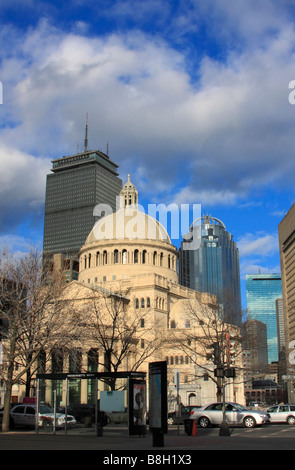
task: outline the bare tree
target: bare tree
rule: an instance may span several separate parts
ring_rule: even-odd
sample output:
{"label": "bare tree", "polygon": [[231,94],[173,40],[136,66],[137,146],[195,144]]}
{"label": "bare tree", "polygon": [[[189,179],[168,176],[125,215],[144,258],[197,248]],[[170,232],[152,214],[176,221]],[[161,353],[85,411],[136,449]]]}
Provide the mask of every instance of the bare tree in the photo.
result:
{"label": "bare tree", "polygon": [[62,272],[51,270],[43,263],[41,254],[36,250],[31,252],[16,259],[11,255],[3,253],[0,266],[0,329],[2,348],[2,363],[0,367],[0,376],[5,384],[4,408],[2,426],[3,431],[9,431],[9,411],[13,385],[26,382],[26,393],[29,392],[32,373],[32,368],[36,368],[37,361],[42,351],[66,344],[66,338],[70,338],[70,331],[69,326],[74,322],[64,321],[65,316],[59,300],[60,295],[64,286],[64,277]]}
{"label": "bare tree", "polygon": [[230,376],[234,364],[237,368],[237,363],[241,361],[241,352],[240,330],[237,326],[229,324],[224,320],[229,316],[225,309],[225,305],[217,302],[214,306],[193,299],[185,301],[184,312],[187,324],[191,327],[185,329],[170,331],[169,341],[173,343],[175,348],[181,351],[187,356],[189,356],[192,363],[196,366],[195,371],[194,378],[205,376],[216,384],[217,390],[217,399],[221,400],[226,383],[221,380],[224,374]]}
{"label": "bare tree", "polygon": [[[103,366],[106,372],[118,372],[124,366],[130,371],[136,371],[148,357],[154,354],[161,344],[162,338],[161,333],[157,329],[149,310],[140,310],[134,309],[130,303],[129,292],[113,292],[98,288],[92,289],[87,307],[84,306],[84,318],[87,317],[87,321],[84,325],[84,335],[86,331],[88,340],[100,350],[99,364]],[[105,379],[111,389],[114,390],[116,386],[116,378]]]}

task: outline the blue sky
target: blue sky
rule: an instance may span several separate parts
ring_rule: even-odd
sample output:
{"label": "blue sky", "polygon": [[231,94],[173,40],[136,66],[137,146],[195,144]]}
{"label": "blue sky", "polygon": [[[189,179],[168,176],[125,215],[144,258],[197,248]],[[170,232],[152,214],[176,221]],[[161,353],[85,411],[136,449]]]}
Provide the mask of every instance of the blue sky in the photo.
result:
{"label": "blue sky", "polygon": [[295,3],[290,0],[177,0],[92,0],[84,1],[2,0],[0,7],[0,77],[3,91],[3,102],[0,107],[0,244],[12,250],[22,252],[32,245],[42,246],[42,238],[46,173],[50,172],[52,159],[77,152],[83,148],[85,117],[88,112],[89,147],[105,151],[108,144],[110,157],[119,165],[120,175],[124,181],[129,173],[140,194],[142,203],[177,203],[202,204],[202,214],[210,214],[222,220],[239,245],[242,283],[246,273],[279,272],[278,224],[294,202],[295,108],[288,100],[290,81],[295,79]]}

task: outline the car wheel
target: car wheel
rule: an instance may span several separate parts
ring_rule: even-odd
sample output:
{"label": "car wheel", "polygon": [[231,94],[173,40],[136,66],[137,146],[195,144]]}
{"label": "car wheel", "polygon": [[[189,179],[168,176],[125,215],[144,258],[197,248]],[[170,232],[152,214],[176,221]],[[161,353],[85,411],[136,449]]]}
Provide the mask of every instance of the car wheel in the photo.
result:
{"label": "car wheel", "polygon": [[290,425],[294,425],[295,423],[295,417],[293,416],[289,416],[287,420],[287,423]]}
{"label": "car wheel", "polygon": [[254,418],[251,416],[247,416],[246,418],[245,416],[243,423],[244,421],[244,426],[248,428],[252,428],[256,426],[256,422]]}
{"label": "car wheel", "polygon": [[47,428],[49,429],[53,429],[53,424],[51,420],[46,419],[44,420],[43,421],[42,426]]}
{"label": "car wheel", "polygon": [[208,428],[210,425],[210,420],[206,417],[204,416],[199,419],[198,423],[200,426],[200,427],[204,428]]}

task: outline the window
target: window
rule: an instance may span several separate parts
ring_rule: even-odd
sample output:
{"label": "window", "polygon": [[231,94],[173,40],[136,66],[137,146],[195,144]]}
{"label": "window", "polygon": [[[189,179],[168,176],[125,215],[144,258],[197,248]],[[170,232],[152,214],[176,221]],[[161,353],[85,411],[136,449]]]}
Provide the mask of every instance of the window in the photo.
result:
{"label": "window", "polygon": [[153,254],[153,265],[156,265],[156,260],[157,254],[156,250]]}
{"label": "window", "polygon": [[135,302],[135,308],[138,309],[139,307],[139,299],[137,298]]}
{"label": "window", "polygon": [[143,350],[145,346],[144,341],[145,340],[141,339],[141,347]]}
{"label": "window", "polygon": [[143,297],[141,300],[141,308],[144,308],[145,306],[145,302]]}
{"label": "window", "polygon": [[27,406],[26,410],[26,414],[33,415],[35,415],[35,409],[33,407],[29,406]]}
{"label": "window", "polygon": [[100,265],[99,264],[100,251],[99,253],[99,251],[97,252],[96,253],[96,266]]}
{"label": "window", "polygon": [[172,320],[170,326],[172,328],[176,328],[176,324],[174,320]]}
{"label": "window", "polygon": [[24,414],[25,407],[24,406],[21,406],[17,407],[14,411],[14,413],[20,414]]}
{"label": "window", "polygon": [[144,319],[141,319],[140,324],[141,328],[144,328],[145,324]]}
{"label": "window", "polygon": [[117,249],[115,250],[114,251],[114,264],[117,264],[119,261],[119,253]]}
{"label": "window", "polygon": [[147,308],[150,308],[150,299],[148,296],[147,301]]}
{"label": "window", "polygon": [[185,328],[190,328],[190,322],[187,320],[185,323]]}
{"label": "window", "polygon": [[134,263],[138,263],[139,259],[139,253],[137,249],[134,251]]}
{"label": "window", "polygon": [[146,255],[147,253],[145,249],[142,254],[142,263],[145,264],[146,262]]}
{"label": "window", "polygon": [[122,252],[122,256],[123,264],[127,264],[127,251],[125,248]]}
{"label": "window", "polygon": [[107,263],[107,253],[106,249],[103,253],[103,265],[106,265]]}

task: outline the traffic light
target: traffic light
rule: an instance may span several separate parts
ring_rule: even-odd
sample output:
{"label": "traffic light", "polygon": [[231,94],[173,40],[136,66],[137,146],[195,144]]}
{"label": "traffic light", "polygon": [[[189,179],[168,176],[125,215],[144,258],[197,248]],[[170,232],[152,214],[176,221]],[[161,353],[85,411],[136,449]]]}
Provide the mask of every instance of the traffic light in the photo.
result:
{"label": "traffic light", "polygon": [[236,372],[235,368],[229,367],[224,370],[224,373],[225,377],[230,378],[235,378],[236,376]]}
{"label": "traffic light", "polygon": [[219,344],[220,343],[216,342],[212,344],[213,348],[213,362],[215,365],[219,365],[220,363],[220,349]]}

